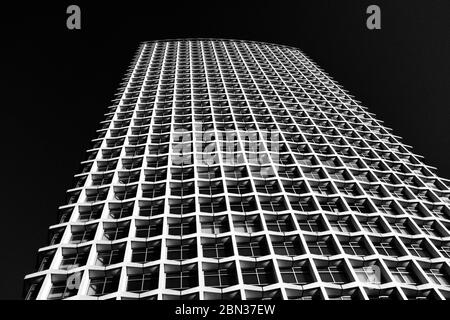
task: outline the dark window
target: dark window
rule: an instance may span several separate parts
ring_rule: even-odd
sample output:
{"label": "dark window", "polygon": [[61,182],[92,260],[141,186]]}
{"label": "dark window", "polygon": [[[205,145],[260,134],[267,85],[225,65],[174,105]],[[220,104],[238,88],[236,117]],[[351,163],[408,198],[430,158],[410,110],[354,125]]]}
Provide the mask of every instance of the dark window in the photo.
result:
{"label": "dark window", "polygon": [[140,293],[158,288],[159,272],[158,268],[149,268],[147,269],[143,269],[139,270],[134,274],[128,275],[127,291],[131,292]]}
{"label": "dark window", "polygon": [[113,274],[108,272],[106,275],[91,277],[90,285],[89,286],[88,295],[95,296],[99,296],[115,292],[118,288],[119,283],[120,273]]}

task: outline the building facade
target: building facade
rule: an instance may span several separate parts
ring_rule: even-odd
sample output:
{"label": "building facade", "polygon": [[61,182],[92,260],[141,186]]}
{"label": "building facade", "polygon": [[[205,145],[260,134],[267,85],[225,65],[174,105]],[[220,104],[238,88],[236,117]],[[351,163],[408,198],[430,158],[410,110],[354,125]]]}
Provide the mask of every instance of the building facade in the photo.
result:
{"label": "building facade", "polygon": [[141,45],[84,161],[73,189],[68,190],[68,202],[59,208],[57,223],[50,227],[49,243],[39,250],[36,272],[25,276],[24,299],[362,299],[446,299],[450,297],[450,181],[441,177],[372,114],[298,49],[279,45],[239,40],[187,39],[145,42]]}

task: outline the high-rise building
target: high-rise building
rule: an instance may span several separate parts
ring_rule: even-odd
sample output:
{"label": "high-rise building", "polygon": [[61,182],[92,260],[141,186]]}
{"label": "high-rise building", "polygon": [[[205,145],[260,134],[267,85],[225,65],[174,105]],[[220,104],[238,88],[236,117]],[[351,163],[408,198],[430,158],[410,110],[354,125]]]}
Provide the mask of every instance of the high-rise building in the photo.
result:
{"label": "high-rise building", "polygon": [[107,112],[72,188],[68,192],[68,202],[59,209],[58,222],[50,228],[49,244],[39,250],[37,271],[25,277],[24,298],[29,299],[405,299],[445,299],[450,297],[450,181],[442,178],[404,143],[297,48],[249,41],[198,39],[154,41],[142,43],[122,85]]}

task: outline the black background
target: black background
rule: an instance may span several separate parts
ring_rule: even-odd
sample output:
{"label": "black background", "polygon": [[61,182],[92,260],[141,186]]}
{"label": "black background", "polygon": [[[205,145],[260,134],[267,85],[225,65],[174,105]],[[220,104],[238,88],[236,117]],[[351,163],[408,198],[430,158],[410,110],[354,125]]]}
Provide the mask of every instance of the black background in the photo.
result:
{"label": "black background", "polygon": [[[73,175],[78,172],[79,166],[122,77],[141,41],[170,38],[211,37],[259,40],[298,47],[354,95],[409,144],[413,146],[416,153],[425,156],[425,162],[438,168],[441,176],[450,178],[448,125],[449,115],[450,0],[421,1],[403,0],[378,1],[344,0],[285,3],[211,1],[204,3],[139,1],[89,3],[73,0],[73,2],[20,2],[7,6],[2,4],[1,27],[1,72],[3,80],[1,96],[2,164],[2,200],[0,227],[0,298],[21,299],[23,276],[33,271],[37,250],[45,244],[48,226],[56,221],[56,208],[65,201],[65,190],[72,187]],[[81,5],[82,29],[69,31],[66,27],[66,7],[71,4]],[[373,31],[366,29],[366,7],[377,3],[381,8],[382,29]]]}

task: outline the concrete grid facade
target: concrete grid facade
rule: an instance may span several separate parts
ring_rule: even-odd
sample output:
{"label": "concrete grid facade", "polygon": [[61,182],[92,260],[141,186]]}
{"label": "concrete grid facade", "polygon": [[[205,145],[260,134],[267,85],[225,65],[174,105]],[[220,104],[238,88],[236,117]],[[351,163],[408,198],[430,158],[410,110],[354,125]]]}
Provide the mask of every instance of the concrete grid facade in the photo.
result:
{"label": "concrete grid facade", "polygon": [[193,39],[155,41],[142,43],[88,153],[73,189],[68,190],[68,203],[59,208],[58,223],[50,227],[49,244],[39,250],[36,272],[25,277],[24,299],[376,299],[446,299],[450,297],[450,181],[442,178],[404,143],[297,48],[249,41]]}

